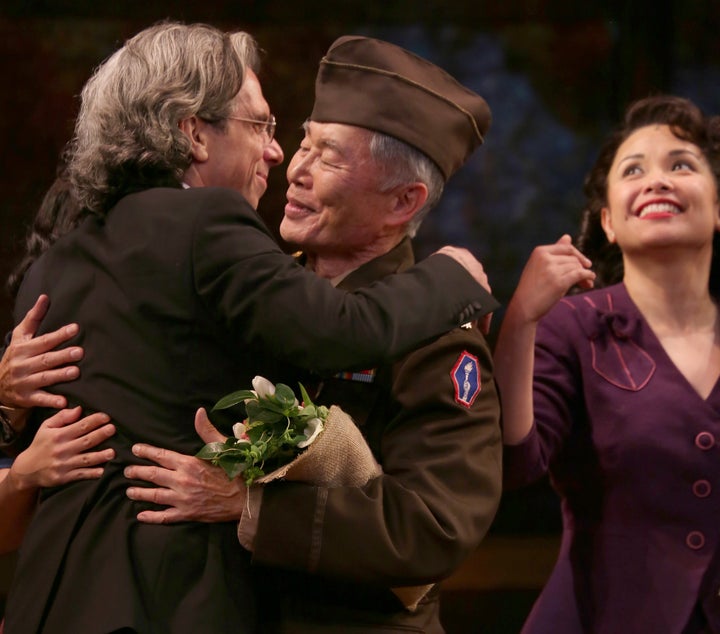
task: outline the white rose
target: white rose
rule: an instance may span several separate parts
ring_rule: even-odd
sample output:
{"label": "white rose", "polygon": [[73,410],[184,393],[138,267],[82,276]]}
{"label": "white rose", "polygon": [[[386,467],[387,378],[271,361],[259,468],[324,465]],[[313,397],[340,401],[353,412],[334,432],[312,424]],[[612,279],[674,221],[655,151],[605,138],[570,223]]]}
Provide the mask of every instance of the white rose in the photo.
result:
{"label": "white rose", "polygon": [[306,438],[305,440],[301,441],[296,445],[300,448],[304,448],[313,443],[319,434],[324,428],[322,420],[319,418],[314,418],[309,420],[306,427],[303,432]]}
{"label": "white rose", "polygon": [[261,376],[255,376],[252,381],[252,385],[256,394],[258,398],[264,398],[275,394],[275,385],[265,378]]}
{"label": "white rose", "polygon": [[246,426],[243,422],[238,422],[233,425],[232,429],[234,437],[238,440],[245,442],[249,442],[246,432]]}

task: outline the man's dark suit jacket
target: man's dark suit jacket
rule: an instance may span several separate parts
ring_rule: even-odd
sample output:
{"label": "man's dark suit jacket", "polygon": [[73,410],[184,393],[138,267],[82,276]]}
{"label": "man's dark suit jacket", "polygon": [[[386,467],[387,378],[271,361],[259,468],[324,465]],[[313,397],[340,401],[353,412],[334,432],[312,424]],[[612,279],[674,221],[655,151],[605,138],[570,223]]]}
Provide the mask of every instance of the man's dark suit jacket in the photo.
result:
{"label": "man's dark suit jacket", "polygon": [[[478,315],[492,299],[450,258],[437,255],[411,272],[353,294],[336,290],[282,253],[256,213],[237,193],[219,188],[197,189],[152,189],[124,197],[104,219],[90,218],[46,252],[28,272],[18,297],[16,319],[23,315],[40,293],[49,293],[52,302],[42,331],[77,321],[82,329],[75,343],[85,347],[80,379],[56,389],[87,411],[106,411],[119,429],[108,443],[118,454],[98,480],[80,482],[44,491],[24,544],[6,610],[6,633],[104,634],[126,626],[144,634],[159,632],[204,634],[254,631],[254,603],[248,574],[249,556],[238,544],[235,523],[215,524],[184,523],[171,526],[142,525],[135,518],[144,505],[127,499],[123,467],[138,460],[131,455],[132,443],[146,442],[192,455],[202,445],[193,428],[194,411],[232,390],[249,387],[255,373],[274,378],[266,363],[271,357],[321,372],[374,365]],[[35,425],[48,412],[35,412]]]}

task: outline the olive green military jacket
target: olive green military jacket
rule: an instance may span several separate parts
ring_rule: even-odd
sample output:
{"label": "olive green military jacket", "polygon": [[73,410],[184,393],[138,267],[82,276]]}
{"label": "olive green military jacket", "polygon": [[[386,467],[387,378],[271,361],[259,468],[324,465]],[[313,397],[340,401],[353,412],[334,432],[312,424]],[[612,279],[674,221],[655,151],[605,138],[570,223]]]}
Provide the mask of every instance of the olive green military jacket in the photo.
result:
{"label": "olive green military jacket", "polygon": [[[254,544],[253,563],[268,565],[255,587],[262,590],[259,616],[263,632],[313,633],[322,632],[443,632],[438,619],[438,587],[432,589],[414,612],[405,609],[390,588],[438,582],[449,576],[480,543],[497,511],[501,490],[501,442],[498,395],[493,381],[491,352],[482,334],[475,326],[456,329],[433,340],[392,365],[384,365],[361,372],[342,372],[322,381],[317,400],[327,405],[337,404],[350,413],[367,440],[384,473],[360,488],[323,488],[289,482],[266,485]],[[411,243],[407,239],[389,253],[362,266],[344,279],[339,286],[348,290],[369,286],[376,280],[411,266],[413,259]]]}

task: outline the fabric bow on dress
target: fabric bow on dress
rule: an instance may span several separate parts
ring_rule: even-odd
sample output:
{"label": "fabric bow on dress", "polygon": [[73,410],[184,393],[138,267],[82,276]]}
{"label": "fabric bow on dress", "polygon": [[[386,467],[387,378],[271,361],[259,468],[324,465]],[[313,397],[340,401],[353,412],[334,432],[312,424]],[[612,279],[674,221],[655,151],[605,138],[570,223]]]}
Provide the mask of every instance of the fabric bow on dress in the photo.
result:
{"label": "fabric bow on dress", "polygon": [[609,293],[605,297],[607,304],[606,308],[594,304],[590,298],[585,298],[596,313],[596,330],[588,333],[592,358],[592,368],[602,378],[621,389],[638,392],[646,386],[656,369],[656,363],[648,353],[638,345],[633,337],[639,330],[641,316],[637,314],[618,313],[613,309],[611,297]]}

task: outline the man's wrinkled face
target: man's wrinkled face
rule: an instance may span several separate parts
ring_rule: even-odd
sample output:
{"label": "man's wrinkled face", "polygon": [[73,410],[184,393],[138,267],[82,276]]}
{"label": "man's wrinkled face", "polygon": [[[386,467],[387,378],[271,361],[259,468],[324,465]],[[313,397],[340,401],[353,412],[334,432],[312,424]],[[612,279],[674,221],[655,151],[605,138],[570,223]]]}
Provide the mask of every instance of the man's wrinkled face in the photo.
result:
{"label": "man's wrinkled face", "polygon": [[370,149],[371,132],[365,128],[335,123],[308,122],[305,126],[305,136],[288,166],[287,175],[289,183],[285,213],[280,229],[283,239],[298,245],[307,251],[320,255],[350,253],[355,254],[368,248],[387,233],[386,221],[391,212],[393,192],[379,192],[384,174],[382,169],[371,156]]}

